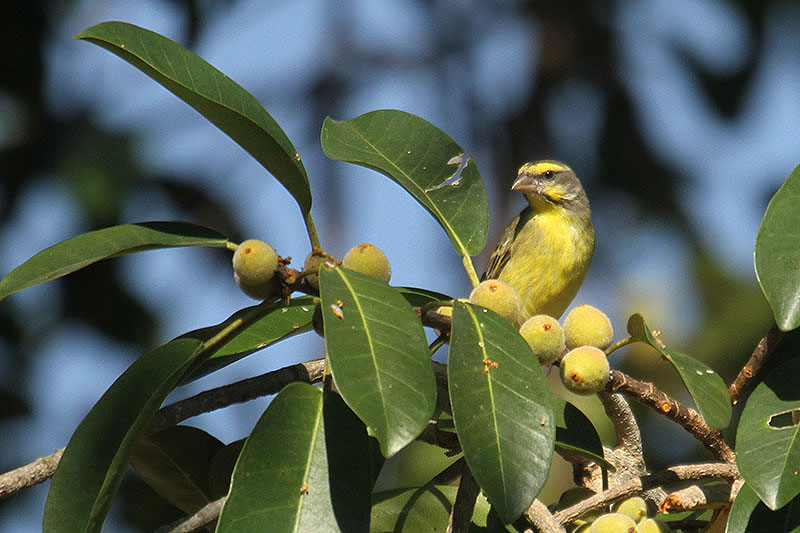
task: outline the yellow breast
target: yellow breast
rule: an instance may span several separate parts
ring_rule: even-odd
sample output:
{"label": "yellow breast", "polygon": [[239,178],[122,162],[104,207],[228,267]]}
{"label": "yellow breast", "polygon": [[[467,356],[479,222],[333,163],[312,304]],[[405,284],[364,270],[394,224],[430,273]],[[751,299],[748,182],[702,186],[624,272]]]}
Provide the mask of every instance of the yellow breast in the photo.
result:
{"label": "yellow breast", "polygon": [[538,314],[546,314],[559,318],[573,299],[589,270],[594,246],[594,232],[590,222],[578,220],[573,214],[561,207],[536,213],[524,224],[513,243],[509,260],[498,277],[513,286],[520,298],[521,305],[525,318]]}

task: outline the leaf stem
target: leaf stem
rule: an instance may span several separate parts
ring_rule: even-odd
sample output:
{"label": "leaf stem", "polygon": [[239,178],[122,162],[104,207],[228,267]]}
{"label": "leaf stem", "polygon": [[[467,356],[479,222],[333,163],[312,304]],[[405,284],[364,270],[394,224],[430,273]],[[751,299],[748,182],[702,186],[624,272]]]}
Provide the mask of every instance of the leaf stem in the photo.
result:
{"label": "leaf stem", "polygon": [[306,226],[312,249],[322,249],[315,227],[311,213],[310,212],[306,213],[304,218]]}
{"label": "leaf stem", "polygon": [[227,241],[225,245],[227,249],[234,252],[237,250],[238,246],[239,245],[235,243],[230,241]]}
{"label": "leaf stem", "polygon": [[626,338],[621,340],[609,347],[605,351],[605,355],[609,355],[615,351],[623,347],[638,341],[639,340],[635,338],[630,336]]}
{"label": "leaf stem", "polygon": [[462,261],[471,283],[473,288],[477,287],[480,282],[471,259],[468,255],[462,255]]}

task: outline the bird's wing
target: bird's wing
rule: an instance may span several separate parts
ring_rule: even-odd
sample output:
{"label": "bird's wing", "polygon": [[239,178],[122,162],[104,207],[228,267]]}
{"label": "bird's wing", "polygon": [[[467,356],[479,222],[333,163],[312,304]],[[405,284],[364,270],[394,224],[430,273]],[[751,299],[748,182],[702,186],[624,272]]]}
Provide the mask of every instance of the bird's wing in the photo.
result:
{"label": "bird's wing", "polygon": [[506,228],[501,239],[492,254],[489,260],[485,271],[482,280],[491,279],[496,279],[508,261],[510,257],[512,245],[516,235],[520,216],[517,216]]}

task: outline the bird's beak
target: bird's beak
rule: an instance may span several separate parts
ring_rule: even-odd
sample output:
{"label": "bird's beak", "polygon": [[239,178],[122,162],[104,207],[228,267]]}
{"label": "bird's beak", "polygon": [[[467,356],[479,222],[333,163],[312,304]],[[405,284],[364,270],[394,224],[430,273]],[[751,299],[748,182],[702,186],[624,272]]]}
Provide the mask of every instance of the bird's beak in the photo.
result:
{"label": "bird's beak", "polygon": [[539,182],[535,177],[528,174],[523,174],[511,185],[511,190],[527,194],[531,194],[540,192]]}

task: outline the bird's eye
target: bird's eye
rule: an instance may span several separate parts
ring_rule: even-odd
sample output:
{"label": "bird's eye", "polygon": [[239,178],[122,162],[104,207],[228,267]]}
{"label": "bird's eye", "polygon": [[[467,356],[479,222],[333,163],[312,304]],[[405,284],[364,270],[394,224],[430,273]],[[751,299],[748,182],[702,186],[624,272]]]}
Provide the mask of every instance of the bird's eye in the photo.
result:
{"label": "bird's eye", "polygon": [[554,172],[551,170],[545,170],[547,171],[543,172],[543,177],[546,179],[552,179],[554,176]]}

